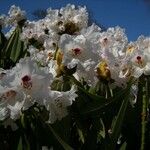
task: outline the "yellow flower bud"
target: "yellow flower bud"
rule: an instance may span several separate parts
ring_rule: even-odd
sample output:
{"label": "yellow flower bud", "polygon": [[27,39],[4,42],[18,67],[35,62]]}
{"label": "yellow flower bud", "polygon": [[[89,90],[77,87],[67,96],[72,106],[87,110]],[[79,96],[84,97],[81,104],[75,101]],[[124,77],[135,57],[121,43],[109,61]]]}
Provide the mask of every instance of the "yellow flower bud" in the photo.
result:
{"label": "yellow flower bud", "polygon": [[103,62],[100,62],[98,66],[96,71],[97,73],[97,75],[100,79],[109,80],[111,79],[111,74],[109,68],[108,70],[108,66],[106,62],[105,61],[101,61]]}
{"label": "yellow flower bud", "polygon": [[63,54],[59,48],[58,51],[56,53],[56,57],[57,65],[60,66],[62,64]]}

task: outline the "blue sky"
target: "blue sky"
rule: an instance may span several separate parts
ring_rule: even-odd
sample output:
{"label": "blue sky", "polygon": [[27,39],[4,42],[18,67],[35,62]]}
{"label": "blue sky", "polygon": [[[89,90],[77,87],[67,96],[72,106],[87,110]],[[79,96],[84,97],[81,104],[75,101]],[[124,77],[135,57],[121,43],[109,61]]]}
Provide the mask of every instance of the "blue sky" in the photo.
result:
{"label": "blue sky", "polygon": [[33,19],[31,14],[35,9],[52,7],[53,8],[59,8],[69,3],[77,5],[86,5],[89,11],[91,12],[94,19],[97,23],[101,24],[106,27],[113,27],[117,25],[118,25],[125,29],[128,36],[129,40],[136,40],[138,36],[142,34],[146,36],[150,36],[150,6],[147,5],[144,1],[145,0],[0,0],[0,13],[7,13],[9,9],[10,6],[14,4],[17,6],[19,6],[27,12],[29,19]]}

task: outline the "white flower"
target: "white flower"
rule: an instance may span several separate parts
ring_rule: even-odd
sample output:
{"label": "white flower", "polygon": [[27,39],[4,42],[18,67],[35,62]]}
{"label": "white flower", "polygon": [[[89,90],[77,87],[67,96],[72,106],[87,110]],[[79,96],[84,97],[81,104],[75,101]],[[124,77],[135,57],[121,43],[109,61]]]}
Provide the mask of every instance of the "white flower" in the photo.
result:
{"label": "white flower", "polygon": [[87,37],[85,38],[89,40],[90,41],[92,42],[90,43],[99,43],[99,39],[101,35],[101,28],[95,24],[93,23],[92,25],[86,28],[84,28],[81,30],[81,34],[85,36],[83,37]]}
{"label": "white flower", "polygon": [[47,65],[47,62],[46,61],[48,56],[46,50],[43,51],[42,49],[41,51],[36,48],[32,46],[31,45],[28,49],[28,51],[32,57],[32,59],[33,59],[39,63],[40,65],[45,66]]}
{"label": "white flower", "polygon": [[48,36],[49,35],[45,34],[45,30],[42,28],[44,28],[43,26],[43,22],[37,22],[33,21],[31,22],[27,22],[24,28],[23,27],[23,31],[21,35],[21,39],[25,41],[25,42],[29,42],[30,43],[32,39],[36,40],[40,43],[44,44],[45,39],[49,38],[48,37]]}
{"label": "white flower", "polygon": [[63,54],[63,62],[66,66],[69,62],[71,62],[72,59],[77,59],[82,62],[83,62],[89,59],[94,59],[96,62],[99,58],[100,57],[96,54],[95,53],[90,44],[91,44],[90,41],[87,40],[83,35],[79,35],[75,37],[68,35],[63,35],[62,37],[61,35],[60,44],[60,48]]}
{"label": "white flower", "polygon": [[57,74],[56,70],[58,66],[57,67],[57,62],[54,60],[50,60],[48,64],[49,70],[49,71],[53,76],[53,78],[55,78]]}
{"label": "white flower", "polygon": [[[84,30],[84,35],[73,36],[69,35],[62,35],[60,39],[60,48],[62,52],[63,56],[62,63],[69,68],[77,66],[77,70],[76,70],[78,78],[81,79],[81,78],[85,78],[89,84],[95,84],[96,80],[96,75],[94,69],[95,67],[101,59],[100,54],[100,47],[98,46],[99,44],[96,39],[95,40],[95,42],[93,42],[96,37],[94,33],[92,34],[88,34],[88,31],[90,32],[91,31],[93,27],[92,27],[85,32]],[[93,41],[91,41],[91,40],[93,36]]]}
{"label": "white flower", "polygon": [[[15,88],[14,86],[14,88],[2,87],[1,85],[0,90],[1,88],[0,95],[0,101],[1,105],[0,103],[1,109],[0,114],[1,118],[3,116],[4,118],[2,119],[6,119],[8,117],[12,118],[14,120],[18,119],[20,117],[21,113],[21,109],[22,109],[24,104],[25,96],[21,90]],[[20,108],[19,106],[20,104]]]}
{"label": "white flower", "polygon": [[80,6],[76,9],[75,5],[68,4],[66,7],[60,9],[60,15],[61,13],[63,17],[66,22],[70,21],[76,24],[80,30],[85,27],[87,27],[88,21],[88,15],[86,7],[80,7]]}
{"label": "white flower", "polygon": [[26,19],[26,12],[21,10],[20,8],[14,5],[12,5],[8,13],[9,15],[9,22],[10,24],[14,24],[18,23],[18,22]]}
{"label": "white flower", "polygon": [[60,120],[68,114],[67,111],[67,107],[71,105],[72,105],[73,101],[75,101],[75,99],[77,96],[76,91],[74,86],[73,86],[70,91],[63,92],[55,91],[50,91],[50,93],[49,98],[45,100],[45,106],[49,112],[49,118],[48,122],[50,123],[54,123],[57,119]]}
{"label": "white flower", "polygon": [[126,65],[130,66],[131,70],[131,76],[135,76],[133,77],[138,78],[143,74],[148,75],[150,75],[150,59],[149,54],[150,44],[150,40],[149,38],[145,38],[142,36],[141,38],[140,36],[136,42],[129,43],[129,46],[127,48],[125,60]]}
{"label": "white flower", "polygon": [[4,77],[2,81],[3,86],[4,85],[7,84],[7,86],[11,87],[15,87],[21,90],[26,96],[28,98],[27,100],[28,102],[30,98],[33,103],[36,101],[40,104],[43,103],[43,99],[49,95],[49,88],[50,84],[52,81],[52,75],[49,73],[47,68],[40,69],[34,61],[29,58],[24,58],[26,59],[21,59],[19,63],[17,64],[15,68],[13,68],[13,72],[7,76]]}
{"label": "white flower", "polygon": [[30,95],[32,99],[39,102],[45,97],[48,95],[49,88],[50,84],[52,81],[52,75],[48,72],[47,68],[40,69],[35,62],[30,59],[31,58],[28,58],[20,60],[20,62],[16,65],[16,69],[17,73],[16,72],[15,80],[11,83],[18,86],[22,88],[22,90],[26,92],[26,94]]}
{"label": "white flower", "polygon": [[57,44],[59,40],[59,36],[54,32],[50,31],[49,37],[46,39],[45,38],[44,45],[45,49],[48,50],[54,51],[56,48]]}
{"label": "white flower", "polygon": [[128,40],[124,32],[124,29],[121,28],[117,26],[118,27],[112,28],[107,28],[109,29],[105,32],[102,32],[99,40],[100,41],[100,45],[103,51],[102,56],[105,58],[107,54],[106,55],[106,51],[109,51],[110,52],[117,58],[121,57],[125,55],[125,48],[127,44]]}
{"label": "white flower", "polygon": [[25,27],[23,27],[23,31],[21,35],[21,39],[24,40],[34,38],[36,37],[35,29],[35,25],[36,25],[34,21],[32,22],[27,22],[25,25]]}
{"label": "white flower", "polygon": [[21,114],[21,109],[22,109],[24,105],[24,101],[19,101],[21,102],[17,101],[16,102],[14,105],[9,105],[9,103],[7,107],[9,110],[10,114],[10,118],[14,120],[19,119]]}

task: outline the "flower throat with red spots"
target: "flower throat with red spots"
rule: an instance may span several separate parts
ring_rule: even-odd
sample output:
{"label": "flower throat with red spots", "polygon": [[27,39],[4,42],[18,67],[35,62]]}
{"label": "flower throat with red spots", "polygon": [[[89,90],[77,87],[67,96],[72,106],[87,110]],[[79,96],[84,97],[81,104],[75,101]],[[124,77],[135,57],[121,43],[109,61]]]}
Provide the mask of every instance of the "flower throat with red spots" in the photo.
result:
{"label": "flower throat with red spots", "polygon": [[81,54],[81,49],[79,48],[74,48],[76,49],[72,49],[74,55],[77,56]]}
{"label": "flower throat with red spots", "polygon": [[27,75],[25,75],[25,76],[21,78],[22,82],[21,84],[24,88],[29,89],[31,89],[32,86],[31,77]]}

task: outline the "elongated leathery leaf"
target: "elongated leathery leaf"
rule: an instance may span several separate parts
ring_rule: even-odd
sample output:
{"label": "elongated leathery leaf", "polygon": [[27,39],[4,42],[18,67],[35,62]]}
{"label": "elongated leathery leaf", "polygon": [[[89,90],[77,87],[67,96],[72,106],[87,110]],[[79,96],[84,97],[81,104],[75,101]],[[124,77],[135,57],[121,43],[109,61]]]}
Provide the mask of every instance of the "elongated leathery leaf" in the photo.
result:
{"label": "elongated leathery leaf", "polygon": [[3,33],[0,31],[0,51],[1,53],[2,49],[4,46],[7,40]]}
{"label": "elongated leathery leaf", "polygon": [[[15,60],[15,55],[17,54],[15,54],[17,50],[18,43],[19,39],[19,28],[18,29],[17,27],[16,32],[14,39],[14,42],[11,49],[10,50],[10,59],[13,60]],[[14,62],[15,62],[16,61],[14,61]]]}
{"label": "elongated leathery leaf", "polygon": [[17,62],[20,58],[22,55],[23,52],[24,54],[24,45],[23,41],[20,40],[21,28],[19,27],[17,27],[16,32],[15,40],[13,46],[11,50],[10,57],[10,58],[13,62]]}
{"label": "elongated leathery leaf", "polygon": [[4,59],[3,48],[5,45],[7,41],[7,40],[3,33],[0,31],[0,67],[3,68],[4,66]]}
{"label": "elongated leathery leaf", "polygon": [[119,102],[123,100],[123,96],[125,95],[127,91],[125,90],[121,90],[115,97],[106,99],[106,98],[101,96],[92,94],[81,88],[78,88],[88,96],[86,97],[92,100],[86,104],[88,105],[84,105],[84,106],[81,111],[81,114],[84,115],[88,115],[92,116],[98,114],[96,115],[101,115],[104,111],[108,109],[108,107],[113,106],[113,105],[115,102]]}
{"label": "elongated leathery leaf", "polygon": [[51,126],[52,125],[48,124],[49,128],[55,137],[65,150],[73,150],[73,148],[71,147],[64,141],[62,139],[54,130]]}
{"label": "elongated leathery leaf", "polygon": [[20,137],[18,145],[17,150],[23,150],[22,137]]}
{"label": "elongated leathery leaf", "polygon": [[110,149],[115,150],[115,148],[118,138],[120,134],[121,129],[123,122],[124,118],[127,108],[129,101],[130,92],[130,88],[132,83],[129,83],[128,87],[127,88],[126,96],[123,101],[119,110],[118,114],[116,118],[116,122],[115,120],[113,127],[112,128],[111,141],[110,146],[108,143],[109,147],[110,148],[112,148]]}
{"label": "elongated leathery leaf", "polygon": [[9,39],[8,40],[4,48],[3,49],[4,54],[6,58],[6,59],[10,59],[15,63],[22,57],[25,55],[25,51],[27,50],[25,50],[23,41],[20,40],[21,28],[18,26],[13,32]]}
{"label": "elongated leathery leaf", "polygon": [[4,48],[3,47],[3,51],[5,55],[5,57],[9,58],[11,51],[12,48],[14,44],[15,38],[17,33],[17,29],[15,29],[12,34],[9,38]]}

